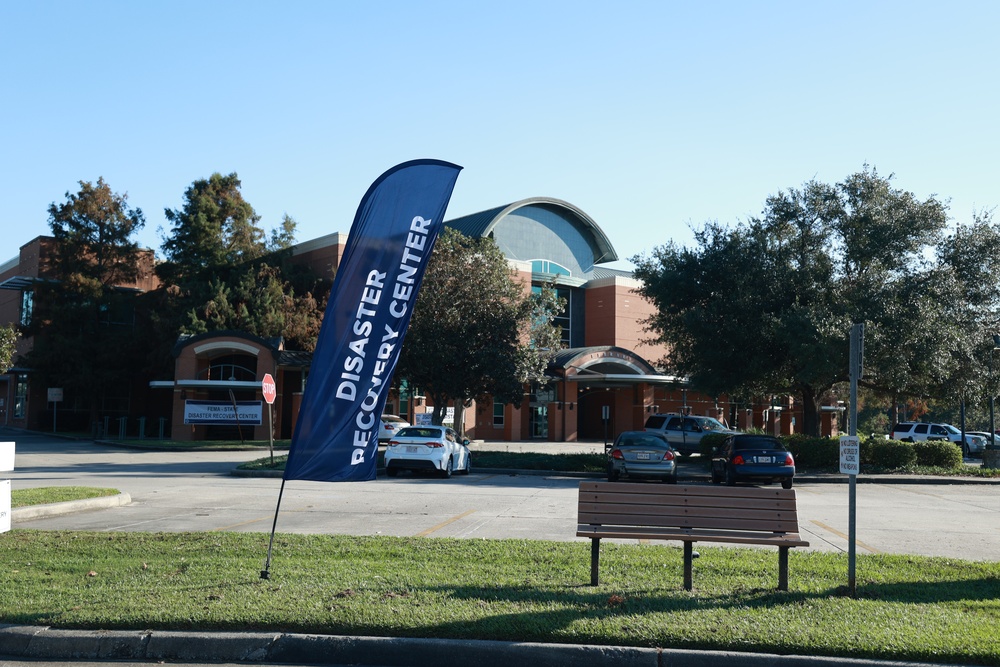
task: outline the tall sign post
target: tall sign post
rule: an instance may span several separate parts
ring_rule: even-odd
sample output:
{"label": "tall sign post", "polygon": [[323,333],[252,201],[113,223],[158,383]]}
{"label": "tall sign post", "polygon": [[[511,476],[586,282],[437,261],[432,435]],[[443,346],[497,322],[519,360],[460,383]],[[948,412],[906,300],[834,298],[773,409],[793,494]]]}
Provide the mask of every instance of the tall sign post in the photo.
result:
{"label": "tall sign post", "polygon": [[[12,515],[11,482],[9,479],[0,480],[0,533],[8,532],[11,528]],[[0,472],[6,472],[13,471],[14,467],[15,446],[15,442],[2,442],[0,445]]]}
{"label": "tall sign post", "polygon": [[64,393],[63,388],[47,388],[47,401],[53,404],[53,433],[57,432],[56,422],[57,424],[57,408],[59,403],[63,401],[64,397]]}
{"label": "tall sign post", "polygon": [[264,375],[262,382],[262,391],[263,397],[268,406],[269,447],[272,467],[274,462],[273,445],[273,427],[272,406],[276,398],[276,385],[272,376],[269,373]]}
{"label": "tall sign post", "polygon": [[610,445],[608,439],[608,428],[610,417],[610,406],[606,405],[602,407],[602,418],[604,425],[604,437],[605,453],[610,449]]}
{"label": "tall sign post", "polygon": [[856,597],[856,483],[860,460],[860,442],[857,435],[858,403],[857,399],[858,383],[863,371],[864,323],[856,323],[851,327],[850,342],[850,395],[849,436],[840,440],[841,451],[840,472],[849,475],[849,534],[848,557],[848,586],[852,597]]}

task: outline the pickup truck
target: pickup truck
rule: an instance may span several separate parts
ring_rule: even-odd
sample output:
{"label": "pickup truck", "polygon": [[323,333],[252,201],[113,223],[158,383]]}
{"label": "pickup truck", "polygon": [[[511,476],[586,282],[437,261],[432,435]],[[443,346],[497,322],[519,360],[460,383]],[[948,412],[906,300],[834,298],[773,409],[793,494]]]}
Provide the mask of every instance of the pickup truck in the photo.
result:
{"label": "pickup truck", "polygon": [[686,416],[675,414],[658,413],[649,417],[645,423],[644,430],[660,433],[665,437],[673,449],[684,455],[688,455],[699,452],[700,441],[706,433],[737,433],[714,418],[702,416]]}

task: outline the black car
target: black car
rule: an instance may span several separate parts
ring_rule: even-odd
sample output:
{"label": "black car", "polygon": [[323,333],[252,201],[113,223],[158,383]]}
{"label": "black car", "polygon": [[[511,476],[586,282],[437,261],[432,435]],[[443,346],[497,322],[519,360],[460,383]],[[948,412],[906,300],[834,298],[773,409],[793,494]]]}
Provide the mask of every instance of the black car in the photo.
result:
{"label": "black car", "polygon": [[765,483],[779,481],[784,489],[792,488],[795,471],[794,459],[777,438],[765,435],[745,434],[738,434],[728,437],[718,449],[712,460],[712,482],[718,484],[724,481],[730,486],[739,481],[747,481]]}

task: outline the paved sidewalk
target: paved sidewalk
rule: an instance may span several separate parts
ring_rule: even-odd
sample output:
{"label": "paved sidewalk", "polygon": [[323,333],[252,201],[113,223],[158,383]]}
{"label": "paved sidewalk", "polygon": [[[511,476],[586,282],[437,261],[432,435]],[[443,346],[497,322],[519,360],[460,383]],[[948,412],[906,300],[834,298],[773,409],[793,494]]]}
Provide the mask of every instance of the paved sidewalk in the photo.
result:
{"label": "paved sidewalk", "polygon": [[565,667],[575,665],[590,667],[785,667],[824,667],[838,665],[853,667],[917,667],[922,663],[784,655],[611,646],[530,643],[493,641],[340,636],[253,632],[244,633],[220,632],[61,630],[32,626],[0,625],[0,657],[35,660],[78,662],[84,660],[99,661],[169,661],[231,663],[382,666],[387,667],[506,667],[519,664],[534,667]]}

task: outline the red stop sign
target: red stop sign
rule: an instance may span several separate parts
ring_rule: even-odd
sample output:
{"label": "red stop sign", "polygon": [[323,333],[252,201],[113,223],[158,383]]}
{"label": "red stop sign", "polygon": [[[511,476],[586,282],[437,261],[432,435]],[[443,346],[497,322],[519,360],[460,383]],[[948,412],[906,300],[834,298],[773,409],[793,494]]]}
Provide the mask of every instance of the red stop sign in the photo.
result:
{"label": "red stop sign", "polygon": [[262,380],[262,391],[264,399],[268,404],[273,404],[276,397],[276,385],[273,377],[269,374],[265,374]]}

